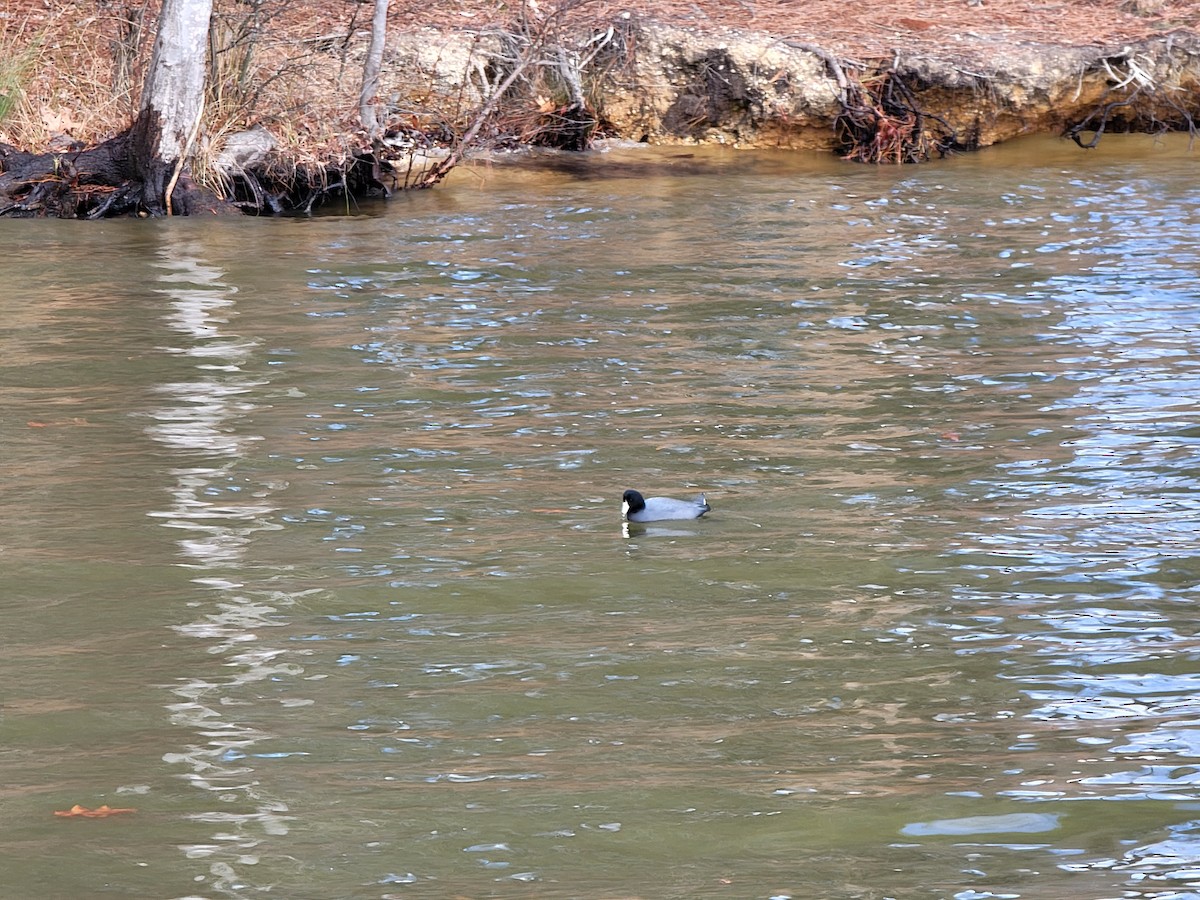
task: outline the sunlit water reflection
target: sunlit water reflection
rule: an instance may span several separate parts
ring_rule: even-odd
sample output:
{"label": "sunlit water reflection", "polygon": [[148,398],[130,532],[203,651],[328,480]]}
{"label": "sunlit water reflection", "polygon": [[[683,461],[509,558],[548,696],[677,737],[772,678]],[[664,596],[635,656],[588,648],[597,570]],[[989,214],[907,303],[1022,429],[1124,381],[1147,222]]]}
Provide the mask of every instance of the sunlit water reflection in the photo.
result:
{"label": "sunlit water reflection", "polygon": [[[6,568],[5,844],[22,851],[5,878],[12,897],[86,895],[245,897],[541,896],[1182,897],[1200,891],[1200,747],[1193,603],[1200,578],[1197,490],[1200,194],[1184,143],[1106,140],[1099,154],[1045,142],[914,169],[882,171],[785,156],[616,157],[561,172],[493,169],[354,218],[228,223],[13,224],[0,372],[7,493],[0,556]],[[703,521],[622,527],[617,514],[624,487],[686,495],[705,490],[715,511]],[[106,820],[54,819],[74,803],[138,809]],[[102,275],[72,268],[82,251],[114,262]]]}

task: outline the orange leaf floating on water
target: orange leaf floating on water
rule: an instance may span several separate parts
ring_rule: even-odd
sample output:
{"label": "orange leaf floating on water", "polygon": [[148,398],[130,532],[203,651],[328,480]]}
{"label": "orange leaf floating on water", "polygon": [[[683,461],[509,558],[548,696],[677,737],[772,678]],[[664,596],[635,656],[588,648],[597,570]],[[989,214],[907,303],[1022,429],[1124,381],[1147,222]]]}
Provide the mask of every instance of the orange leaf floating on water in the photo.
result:
{"label": "orange leaf floating on water", "polygon": [[68,426],[90,426],[91,424],[85,417],[73,417],[69,419],[50,421],[31,420],[27,422],[27,426],[33,428],[59,427]]}
{"label": "orange leaf floating on water", "polygon": [[77,804],[69,810],[62,811],[54,810],[54,816],[67,817],[77,817],[100,818],[118,814],[133,813],[137,810],[133,808],[112,808],[107,805],[102,805],[94,809],[89,809]]}

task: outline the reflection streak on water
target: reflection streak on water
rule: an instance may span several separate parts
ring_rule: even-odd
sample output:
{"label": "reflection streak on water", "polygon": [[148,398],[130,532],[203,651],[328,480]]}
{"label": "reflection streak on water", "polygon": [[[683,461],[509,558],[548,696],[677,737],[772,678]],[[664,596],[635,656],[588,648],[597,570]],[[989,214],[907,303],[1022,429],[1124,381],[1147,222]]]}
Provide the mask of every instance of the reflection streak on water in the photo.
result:
{"label": "reflection streak on water", "polygon": [[[980,576],[958,590],[961,600],[988,605],[1015,621],[958,638],[970,645],[959,653],[999,652],[1033,707],[1025,715],[1035,725],[1023,746],[1032,750],[1067,726],[1081,744],[1104,748],[1104,753],[1076,758],[1071,779],[1053,778],[1002,793],[1028,801],[1096,798],[1190,802],[1200,799],[1194,765],[1200,729],[1197,677],[1189,670],[1200,652],[1200,639],[1185,606],[1197,600],[1197,558],[1200,553],[1200,494],[1193,466],[1199,441],[1195,397],[1200,396],[1200,367],[1183,361],[1196,356],[1200,310],[1194,288],[1194,253],[1178,254],[1171,232],[1150,243],[1143,236],[1143,223],[1115,215],[1104,240],[1074,247],[1069,254],[1084,266],[1079,272],[1052,276],[1034,285],[1037,295],[1061,307],[1061,319],[1044,334],[1045,347],[1059,356],[1045,368],[1078,385],[1074,392],[1042,407],[1050,417],[1069,411],[1076,436],[1060,444],[1071,453],[1066,459],[1021,460],[999,466],[1004,476],[977,482],[1013,513],[954,552],[972,561],[962,571]],[[1189,873],[1200,819],[1172,827],[1181,837],[1128,851],[1124,858],[1063,865],[1067,871],[1128,871],[1195,884],[1196,873]],[[1146,761],[1172,757],[1179,761],[1164,765]]]}
{"label": "reflection streak on water", "polygon": [[239,430],[238,421],[256,408],[251,396],[266,383],[242,374],[258,345],[224,333],[236,311],[236,289],[223,281],[224,273],[200,260],[201,247],[174,244],[164,247],[159,289],[170,301],[167,323],[181,337],[181,345],[161,349],[196,360],[197,378],[159,385],[172,404],[152,410],[147,433],[181,459],[168,508],[150,513],[166,527],[186,532],[177,542],[184,565],[201,571],[195,580],[208,600],[194,604],[203,612],[198,620],[176,626],[178,633],[211,643],[209,653],[223,656],[233,674],[218,681],[195,677],[172,688],[181,701],[166,705],[173,722],[201,739],[163,757],[168,765],[185,767],[188,783],[224,803],[242,805],[243,811],[215,810],[192,814],[194,820],[222,826],[213,843],[183,846],[186,858],[207,860],[212,889],[236,892],[243,879],[238,868],[258,862],[255,851],[264,836],[288,833],[289,805],[263,791],[253,766],[237,763],[251,755],[253,746],[272,736],[260,728],[230,719],[222,704],[243,686],[301,672],[300,667],[278,661],[285,651],[264,645],[262,631],[276,626],[279,608],[288,598],[276,595],[274,603],[256,601],[244,593],[244,586],[227,580],[244,564],[248,546],[256,533],[281,527],[269,520],[275,508],[267,501],[273,485],[248,490],[236,471],[254,437]]}

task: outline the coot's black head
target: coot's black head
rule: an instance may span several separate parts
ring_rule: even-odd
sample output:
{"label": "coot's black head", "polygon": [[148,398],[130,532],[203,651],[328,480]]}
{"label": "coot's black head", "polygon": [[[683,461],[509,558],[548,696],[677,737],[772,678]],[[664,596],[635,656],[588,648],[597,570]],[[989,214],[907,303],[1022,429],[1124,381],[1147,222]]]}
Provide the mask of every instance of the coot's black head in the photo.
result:
{"label": "coot's black head", "polygon": [[639,512],[645,509],[645,501],[642,495],[638,491],[630,489],[623,492],[623,507],[626,515]]}

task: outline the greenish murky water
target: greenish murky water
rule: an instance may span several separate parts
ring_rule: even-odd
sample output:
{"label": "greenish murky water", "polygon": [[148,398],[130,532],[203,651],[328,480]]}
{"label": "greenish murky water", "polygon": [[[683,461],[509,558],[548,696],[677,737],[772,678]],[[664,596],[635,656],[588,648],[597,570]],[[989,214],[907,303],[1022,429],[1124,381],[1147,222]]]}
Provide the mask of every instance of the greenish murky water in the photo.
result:
{"label": "greenish murky water", "polygon": [[[1,897],[290,898],[508,897],[1183,898],[1200,890],[1200,231],[1198,161],[1183,141],[1106,137],[1096,152],[1043,140],[918,168],[875,170],[812,157],[621,152],[554,168],[485,168],[356,216],[296,221],[1,223],[0,330]],[[619,497],[629,486],[651,494],[708,494],[708,519],[622,529]],[[54,816],[76,805],[135,810],[98,818]]]}

